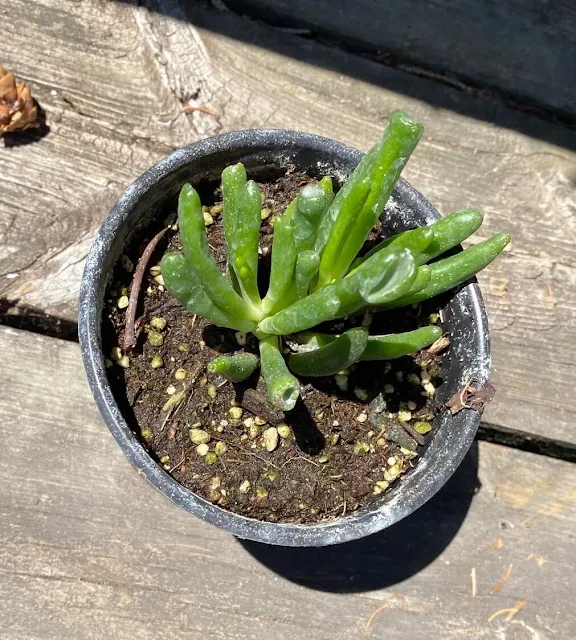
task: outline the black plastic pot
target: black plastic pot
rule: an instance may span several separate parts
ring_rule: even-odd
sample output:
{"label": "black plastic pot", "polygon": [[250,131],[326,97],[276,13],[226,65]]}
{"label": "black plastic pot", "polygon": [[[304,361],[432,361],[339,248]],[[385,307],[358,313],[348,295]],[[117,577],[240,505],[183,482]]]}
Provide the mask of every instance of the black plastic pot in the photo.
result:
{"label": "black plastic pot", "polygon": [[[101,318],[105,292],[115,264],[134,234],[154,220],[162,220],[174,210],[178,192],[183,182],[200,183],[217,179],[225,165],[242,162],[252,177],[289,164],[313,176],[331,175],[342,180],[352,171],[362,156],[361,152],[332,140],[304,133],[274,130],[252,130],[225,134],[204,140],[173,152],[131,184],[107,217],[97,234],[87,260],[80,292],[79,333],[82,356],[90,387],[105,422],[129,460],[141,471],[155,488],[187,511],[239,537],[269,544],[296,546],[325,546],[361,538],[390,526],[413,512],[433,496],[453,474],[471,445],[480,420],[478,412],[464,409],[454,417],[445,412],[433,433],[430,444],[420,457],[417,466],[368,507],[333,521],[313,525],[277,524],[259,521],[236,515],[206,501],[179,484],[154,461],[129,428],[112,394],[105,370],[101,336]],[[444,327],[451,333],[451,345],[441,373],[445,383],[439,388],[440,399],[447,399],[473,377],[481,382],[488,379],[490,366],[489,339],[486,315],[478,285],[473,282],[456,293],[444,308]],[[396,231],[436,220],[439,216],[433,207],[405,181],[400,180],[385,211]]]}

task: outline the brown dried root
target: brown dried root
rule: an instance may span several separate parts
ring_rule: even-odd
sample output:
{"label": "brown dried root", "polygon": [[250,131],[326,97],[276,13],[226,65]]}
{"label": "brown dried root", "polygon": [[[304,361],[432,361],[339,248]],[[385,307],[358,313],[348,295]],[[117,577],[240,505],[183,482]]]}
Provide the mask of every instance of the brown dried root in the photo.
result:
{"label": "brown dried root", "polygon": [[151,256],[159,242],[167,231],[166,227],[154,236],[145,249],[140,258],[134,273],[133,279],[130,291],[129,302],[126,313],[126,318],[123,345],[126,351],[133,348],[137,342],[135,326],[135,322],[139,296],[145,270]]}

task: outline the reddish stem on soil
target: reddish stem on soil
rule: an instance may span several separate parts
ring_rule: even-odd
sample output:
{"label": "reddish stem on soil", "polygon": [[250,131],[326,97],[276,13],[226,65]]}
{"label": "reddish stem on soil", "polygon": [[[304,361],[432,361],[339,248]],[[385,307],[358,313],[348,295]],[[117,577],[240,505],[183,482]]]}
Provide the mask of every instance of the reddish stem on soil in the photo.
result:
{"label": "reddish stem on soil", "polygon": [[126,351],[135,347],[137,342],[135,330],[135,321],[139,295],[145,270],[151,256],[159,242],[167,231],[166,227],[154,236],[145,249],[138,261],[135,271],[130,291],[129,302],[126,313],[126,318],[123,344],[125,352]]}

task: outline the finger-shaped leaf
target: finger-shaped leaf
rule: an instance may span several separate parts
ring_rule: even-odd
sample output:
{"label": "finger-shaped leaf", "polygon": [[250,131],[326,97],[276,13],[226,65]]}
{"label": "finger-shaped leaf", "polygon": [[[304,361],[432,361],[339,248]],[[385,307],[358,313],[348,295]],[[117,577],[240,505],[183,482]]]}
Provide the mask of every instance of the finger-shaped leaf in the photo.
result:
{"label": "finger-shaped leaf", "polygon": [[333,197],[330,189],[320,183],[315,185],[310,184],[302,188],[297,198],[296,207],[292,218],[293,222],[294,236],[297,252],[309,250],[314,248],[318,228],[319,224]]}
{"label": "finger-shaped leaf", "polygon": [[[331,230],[322,255],[319,273],[319,287],[344,276],[376,223],[404,167],[422,134],[423,126],[412,120],[403,111],[396,111],[391,114],[384,134],[373,150],[368,153],[369,158],[365,165],[361,162],[358,168],[358,175],[355,171],[335,198],[324,219],[336,222]],[[356,211],[345,208],[344,205],[355,187],[367,179],[370,183],[370,191],[361,209]],[[350,218],[350,222],[339,224],[340,216]],[[318,236],[320,241],[324,238],[320,228]],[[341,229],[345,229],[344,244]]]}
{"label": "finger-shaped leaf", "polygon": [[347,276],[344,280],[353,279],[358,290],[364,301],[370,304],[381,304],[406,294],[416,279],[417,269],[412,252],[407,249],[393,248],[369,258],[354,274]]}
{"label": "finger-shaped leaf", "polygon": [[429,228],[433,230],[434,236],[429,244],[417,259],[420,265],[426,263],[463,242],[467,238],[479,228],[483,220],[483,216],[480,212],[473,210],[461,210],[450,214],[432,224]]}
{"label": "finger-shaped leaf", "polygon": [[427,326],[413,331],[387,335],[375,336],[369,336],[366,347],[359,360],[369,361],[378,360],[389,360],[401,357],[418,351],[428,346],[437,340],[442,336],[442,331],[440,327],[434,326]]}
{"label": "finger-shaped leaf", "polygon": [[[364,179],[356,182],[351,186],[346,198],[341,202],[338,216],[334,222],[329,239],[321,254],[319,287],[333,280],[330,269],[332,269],[341,254],[342,249],[346,241],[358,215],[368,198],[372,187],[370,177],[365,177]],[[317,236],[316,251],[320,253],[320,235]],[[346,185],[336,196],[333,202],[337,200],[342,190],[346,189]]]}
{"label": "finger-shaped leaf", "polygon": [[260,302],[257,284],[258,256],[258,248],[261,220],[260,214],[261,208],[261,201],[260,190],[254,181],[246,181],[246,172],[242,163],[227,167],[222,173],[223,221],[229,262],[234,270],[243,295],[257,306]]}
{"label": "finger-shaped leaf", "polygon": [[188,184],[183,186],[179,198],[178,213],[180,232],[184,253],[188,263],[192,266],[203,289],[208,297],[231,318],[236,318],[240,321],[260,319],[262,315],[260,311],[237,294],[216,263],[208,245],[203,215],[199,196],[194,188]]}
{"label": "finger-shaped leaf", "polygon": [[[440,327],[430,325],[412,331],[395,334],[368,336],[365,349],[358,359],[363,361],[395,359],[418,351],[430,345],[442,336],[442,331]],[[298,334],[294,337],[295,341],[315,350],[310,353],[319,352],[321,347],[333,344],[340,336],[336,334],[317,333],[309,331]],[[307,351],[302,354],[307,355],[311,351]],[[298,374],[295,369],[291,367]]]}
{"label": "finger-shaped leaf", "polygon": [[313,278],[317,273],[320,261],[320,258],[316,252],[312,250],[304,251],[298,255],[296,263],[294,280],[295,278],[296,296],[298,298],[304,298],[308,293],[309,286]]}
{"label": "finger-shaped leaf", "polygon": [[286,308],[260,322],[258,329],[264,333],[279,335],[288,335],[308,329],[326,321],[349,315],[367,304],[367,299],[374,295],[381,299],[391,299],[402,296],[409,288],[416,275],[416,270],[413,258],[408,250],[392,249],[391,251],[376,255],[369,259],[354,273],[339,281],[317,290],[305,298],[298,300]]}
{"label": "finger-shaped leaf", "polygon": [[279,347],[279,339],[275,336],[263,336],[260,342],[261,373],[267,387],[269,397],[273,405],[285,411],[293,409],[300,393],[300,385],[297,379],[292,375],[288,369]]}
{"label": "finger-shaped leaf", "polygon": [[184,305],[188,312],[200,315],[219,327],[225,327],[247,332],[254,329],[256,325],[253,321],[231,317],[213,303],[204,291],[194,271],[189,264],[183,254],[176,252],[169,252],[164,255],[160,263],[162,275],[168,291]]}
{"label": "finger-shaped leaf", "polygon": [[222,218],[227,249],[228,257],[231,263],[233,263],[233,253],[235,245],[234,241],[236,225],[243,205],[243,197],[244,191],[247,181],[247,177],[245,169],[242,163],[238,163],[227,167],[222,171],[222,189],[223,205]]}
{"label": "finger-shaped leaf", "polygon": [[235,383],[243,381],[250,377],[258,365],[259,361],[258,357],[254,354],[250,353],[238,353],[240,354],[222,355],[217,357],[208,363],[207,370],[212,373],[217,373],[230,381]]}
{"label": "finger-shaped leaf", "polygon": [[[429,284],[431,276],[430,266],[426,265],[422,265],[416,269],[416,276],[407,290],[402,294],[402,298],[406,298],[415,294],[421,291]],[[370,308],[375,311],[385,310],[390,308],[394,308],[396,299],[393,299],[387,303],[374,304]]]}
{"label": "finger-shaped leaf", "polygon": [[271,270],[268,291],[262,303],[262,308],[265,313],[269,313],[274,307],[286,297],[292,283],[297,255],[294,240],[292,222],[285,215],[275,218],[271,260]]}
{"label": "finger-shaped leaf", "polygon": [[383,241],[377,245],[363,257],[356,259],[352,265],[351,272],[369,258],[379,252],[393,247],[410,249],[417,264],[423,264],[427,260],[421,260],[420,256],[432,242],[434,235],[433,226],[426,226],[403,232],[395,235]]}
{"label": "finger-shaped leaf", "polygon": [[430,282],[418,292],[401,297],[389,303],[386,308],[394,308],[418,303],[450,290],[469,279],[490,264],[504,249],[510,241],[510,235],[506,233],[499,233],[476,245],[454,255],[429,265],[430,273]]}
{"label": "finger-shaped leaf", "polygon": [[368,331],[362,327],[348,330],[325,346],[309,351],[293,354],[288,357],[288,364],[291,370],[300,376],[314,377],[334,375],[360,359],[366,347],[368,338]]}

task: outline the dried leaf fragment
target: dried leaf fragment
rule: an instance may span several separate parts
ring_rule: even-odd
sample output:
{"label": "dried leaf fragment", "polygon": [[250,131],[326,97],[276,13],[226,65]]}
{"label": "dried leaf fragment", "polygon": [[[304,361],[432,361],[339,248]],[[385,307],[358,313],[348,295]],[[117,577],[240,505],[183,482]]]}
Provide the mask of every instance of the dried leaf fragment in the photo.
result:
{"label": "dried leaf fragment", "polygon": [[494,386],[489,382],[479,383],[471,380],[464,388],[457,392],[450,398],[446,404],[446,408],[450,410],[453,415],[464,409],[470,409],[481,412],[484,408],[494,397],[496,390]]}
{"label": "dried leaf fragment", "polygon": [[14,74],[10,72],[0,65],[0,135],[18,130],[23,130],[37,127],[37,109],[28,86],[24,81],[17,83]]}

